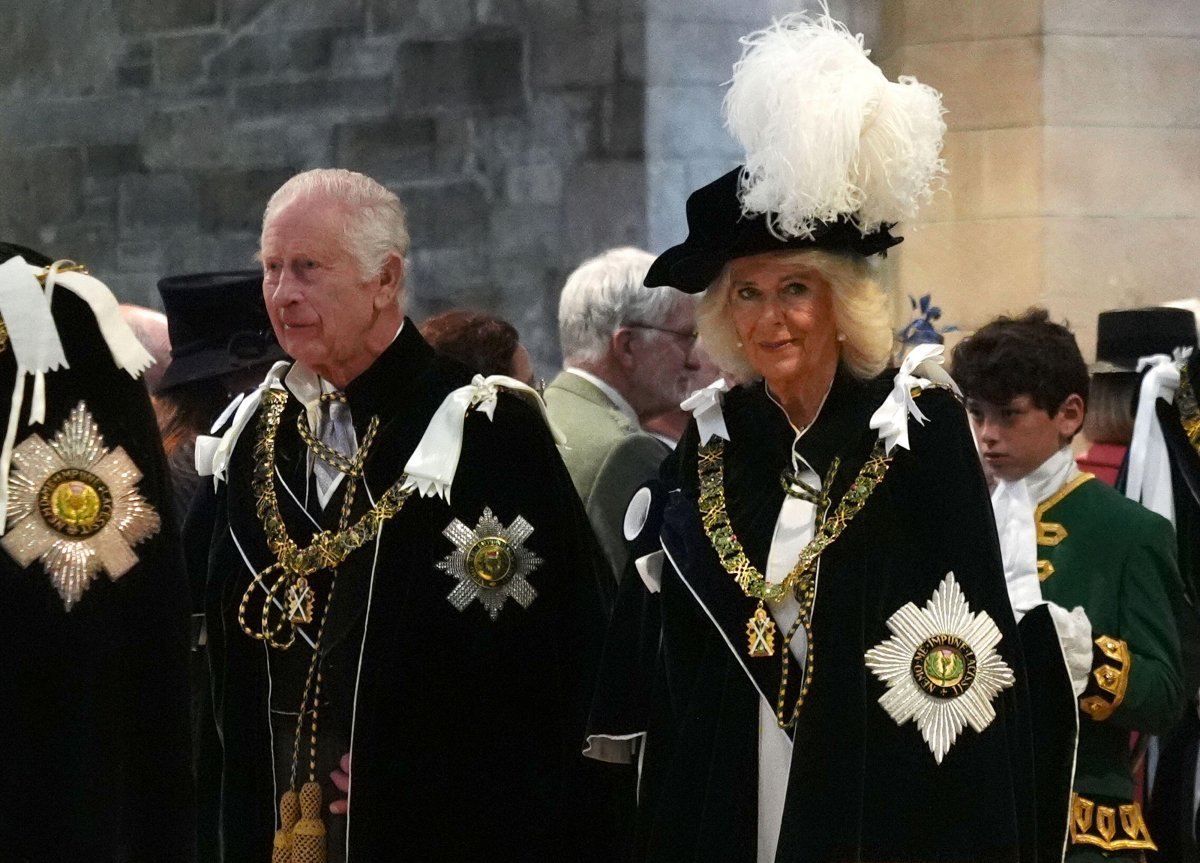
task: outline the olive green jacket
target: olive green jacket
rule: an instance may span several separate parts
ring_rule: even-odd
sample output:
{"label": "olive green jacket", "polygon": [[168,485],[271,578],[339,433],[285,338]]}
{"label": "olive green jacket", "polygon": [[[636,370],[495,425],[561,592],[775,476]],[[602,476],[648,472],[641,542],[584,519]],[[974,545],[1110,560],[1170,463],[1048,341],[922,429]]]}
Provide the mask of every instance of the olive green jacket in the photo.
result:
{"label": "olive green jacket", "polygon": [[632,496],[644,483],[657,476],[659,467],[669,450],[667,446],[632,423],[595,385],[574,374],[562,372],[546,387],[545,398],[549,417],[566,441],[560,450],[575,487],[586,508],[587,515],[616,578],[620,578],[628,561],[623,528],[624,515]]}

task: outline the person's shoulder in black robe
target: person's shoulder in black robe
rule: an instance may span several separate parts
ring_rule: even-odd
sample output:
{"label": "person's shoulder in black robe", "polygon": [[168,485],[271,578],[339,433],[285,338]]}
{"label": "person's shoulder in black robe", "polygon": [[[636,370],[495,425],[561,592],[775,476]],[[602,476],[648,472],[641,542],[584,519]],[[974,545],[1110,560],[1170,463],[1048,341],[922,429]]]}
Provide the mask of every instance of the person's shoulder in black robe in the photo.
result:
{"label": "person's shoulder in black robe", "polygon": [[[5,752],[0,770],[0,860],[156,863],[192,860],[193,828],[191,750],[188,724],[188,600],[167,471],[154,415],[143,383],[116,366],[90,306],[69,290],[59,286],[50,307],[70,367],[46,373],[46,416],[43,425],[25,424],[34,385],[27,379],[16,445],[33,433],[52,440],[79,402],[92,414],[109,451],[121,447],[141,472],[136,488],[161,521],[158,532],[131,548],[138,561],[115,581],[100,573],[68,612],[39,559],[23,569],[6,553],[0,552],[5,628],[4,649],[0,661],[0,738]],[[0,414],[8,418],[17,370],[11,349],[0,351]]]}

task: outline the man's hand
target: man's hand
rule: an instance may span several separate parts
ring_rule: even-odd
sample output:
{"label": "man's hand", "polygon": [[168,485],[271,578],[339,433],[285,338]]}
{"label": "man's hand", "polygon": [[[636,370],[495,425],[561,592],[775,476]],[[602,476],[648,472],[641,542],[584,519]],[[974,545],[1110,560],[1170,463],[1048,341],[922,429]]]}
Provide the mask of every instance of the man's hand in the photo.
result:
{"label": "man's hand", "polygon": [[[346,753],[341,757],[338,768],[331,772],[331,779],[338,790],[348,795],[350,786],[350,754]],[[342,815],[348,813],[348,799],[338,799],[330,802],[329,809],[332,814]]]}

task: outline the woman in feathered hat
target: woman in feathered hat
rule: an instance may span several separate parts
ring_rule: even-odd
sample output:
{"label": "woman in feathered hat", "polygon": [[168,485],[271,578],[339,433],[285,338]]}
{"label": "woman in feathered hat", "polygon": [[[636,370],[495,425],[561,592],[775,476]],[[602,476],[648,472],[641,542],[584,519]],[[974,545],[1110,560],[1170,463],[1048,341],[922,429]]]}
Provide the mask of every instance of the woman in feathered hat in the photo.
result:
{"label": "woman in feathered hat", "polygon": [[[728,125],[746,148],[746,163],[693,193],[687,204],[689,237],[657,258],[646,283],[699,294],[700,337],[719,364],[745,383],[732,389],[717,384],[685,401],[696,417],[658,486],[635,497],[625,521],[639,572],[624,580],[592,719],[589,755],[617,760],[630,739],[642,750],[635,858],[678,861],[1030,861],[1038,859],[1031,725],[1022,652],[1007,592],[984,479],[954,384],[941,368],[941,346],[926,346],[887,372],[893,342],[887,299],[875,281],[873,259],[901,240],[890,229],[913,214],[942,173],[940,96],[911,78],[892,83],[867,59],[860,40],[832,19],[799,14],[749,36],[725,103]],[[1046,741],[1057,767],[1070,755]],[[1066,830],[1064,793],[1057,842]]]}

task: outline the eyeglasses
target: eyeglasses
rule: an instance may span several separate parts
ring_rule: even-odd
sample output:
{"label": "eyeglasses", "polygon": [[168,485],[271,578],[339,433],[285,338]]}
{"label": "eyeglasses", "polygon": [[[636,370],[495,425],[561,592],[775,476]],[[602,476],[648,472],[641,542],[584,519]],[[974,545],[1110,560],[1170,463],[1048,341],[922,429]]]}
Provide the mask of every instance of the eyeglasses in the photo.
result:
{"label": "eyeglasses", "polygon": [[664,333],[683,339],[686,343],[686,348],[689,350],[694,346],[700,334],[696,330],[686,331],[680,331],[653,325],[636,322],[625,323],[624,326],[630,328],[641,329]]}

